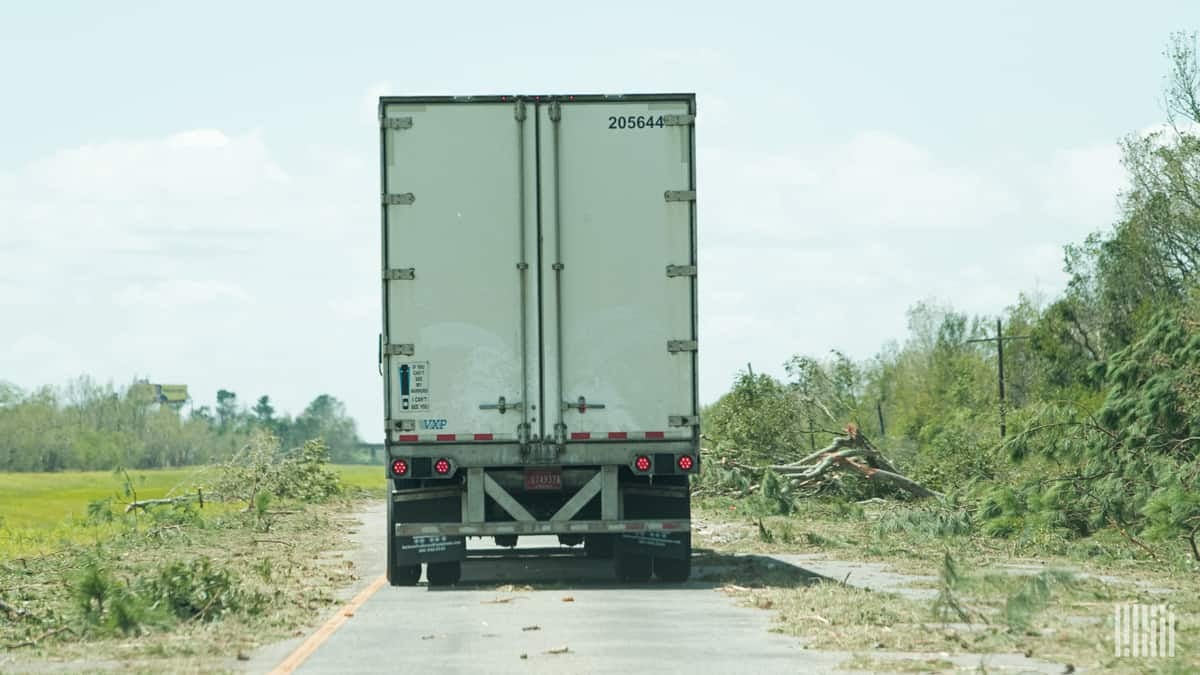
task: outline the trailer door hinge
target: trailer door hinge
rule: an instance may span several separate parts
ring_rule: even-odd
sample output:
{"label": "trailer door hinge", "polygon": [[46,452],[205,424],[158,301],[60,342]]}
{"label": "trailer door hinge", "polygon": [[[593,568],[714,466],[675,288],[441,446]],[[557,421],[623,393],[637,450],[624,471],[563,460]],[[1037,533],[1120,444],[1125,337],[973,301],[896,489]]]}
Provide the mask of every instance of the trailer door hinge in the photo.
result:
{"label": "trailer door hinge", "polygon": [[671,415],[668,419],[668,423],[670,427],[700,426],[700,417],[695,415]]}
{"label": "trailer door hinge", "polygon": [[689,126],[694,124],[695,118],[695,114],[676,114],[672,115],[663,115],[663,122],[665,126]]}
{"label": "trailer door hinge", "polygon": [[412,193],[388,194],[382,194],[382,201],[383,205],[391,206],[392,205],[412,205],[415,201],[415,195]]}
{"label": "trailer door hinge", "polygon": [[548,113],[549,115],[549,119],[554,122],[559,122],[561,119],[561,104],[557,101],[553,101],[550,105]]}
{"label": "trailer door hinge", "polygon": [[669,340],[667,343],[667,348],[669,352],[673,353],[691,351],[698,351],[698,341],[694,340]]}
{"label": "trailer door hinge", "polygon": [[669,190],[665,192],[665,200],[669,202],[686,201],[696,201],[696,190]]}
{"label": "trailer door hinge", "polygon": [[380,125],[382,129],[390,129],[394,130],[409,129],[413,126],[413,117],[385,117],[380,119]]}
{"label": "trailer door hinge", "polygon": [[666,276],[670,277],[693,276],[697,275],[697,265],[668,265],[666,268]]}
{"label": "trailer door hinge", "polygon": [[415,352],[414,344],[408,343],[402,344],[387,344],[383,345],[383,354],[389,356],[412,356]]}
{"label": "trailer door hinge", "polygon": [[398,269],[389,269],[384,272],[383,277],[386,280],[415,280],[415,268],[400,268]]}
{"label": "trailer door hinge", "polygon": [[514,113],[514,117],[516,121],[523,122],[526,118],[526,105],[524,100],[518,100],[515,102]]}

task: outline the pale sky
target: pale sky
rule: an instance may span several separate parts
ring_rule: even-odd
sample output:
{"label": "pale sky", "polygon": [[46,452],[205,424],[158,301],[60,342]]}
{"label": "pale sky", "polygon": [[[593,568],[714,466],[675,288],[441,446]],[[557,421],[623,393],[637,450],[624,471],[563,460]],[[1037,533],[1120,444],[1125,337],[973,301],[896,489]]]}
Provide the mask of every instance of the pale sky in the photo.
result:
{"label": "pale sky", "polygon": [[338,2],[311,9],[301,2],[109,3],[4,3],[0,17],[0,376],[26,389],[86,374],[122,386],[135,376],[188,385],[197,404],[212,404],[217,388],[234,389],[246,404],[264,393],[293,415],[320,392],[345,400],[365,439],[382,438],[381,382],[375,366],[379,310],[377,95],[695,91],[697,97],[701,398],[715,401],[745,364],[778,376],[793,353],[824,355],[833,347],[863,359],[905,333],[905,309],[920,299],[937,299],[973,313],[997,314],[1024,290],[1051,295],[1063,288],[1061,247],[1112,223],[1123,178],[1116,143],[1123,135],[1164,121],[1160,93],[1168,34],[1200,25],[1200,6],[1187,2],[632,2],[598,3]]}

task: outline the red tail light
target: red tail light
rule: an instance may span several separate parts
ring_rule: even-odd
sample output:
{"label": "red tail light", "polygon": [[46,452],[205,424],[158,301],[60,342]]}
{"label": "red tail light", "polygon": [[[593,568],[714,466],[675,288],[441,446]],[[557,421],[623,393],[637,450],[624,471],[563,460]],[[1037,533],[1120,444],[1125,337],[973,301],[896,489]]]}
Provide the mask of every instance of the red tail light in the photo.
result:
{"label": "red tail light", "polygon": [[434,465],[434,471],[440,475],[445,475],[449,473],[451,469],[451,464],[447,459],[443,458],[437,460]]}
{"label": "red tail light", "polygon": [[693,457],[689,455],[680,455],[677,461],[678,468],[683,471],[690,471],[694,467],[695,461]]}
{"label": "red tail light", "polygon": [[635,460],[635,466],[638,471],[643,472],[649,471],[651,467],[651,461],[649,457],[644,455],[642,456],[638,456]]}
{"label": "red tail light", "polygon": [[398,476],[403,476],[407,474],[409,470],[409,467],[407,461],[403,459],[397,459],[393,461],[391,466],[393,475]]}

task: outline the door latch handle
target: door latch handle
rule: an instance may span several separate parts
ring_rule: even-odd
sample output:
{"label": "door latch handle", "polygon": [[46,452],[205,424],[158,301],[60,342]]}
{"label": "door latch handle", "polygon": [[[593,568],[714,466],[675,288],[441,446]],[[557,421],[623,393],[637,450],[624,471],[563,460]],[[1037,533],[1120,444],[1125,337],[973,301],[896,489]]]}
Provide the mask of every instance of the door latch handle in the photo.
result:
{"label": "door latch handle", "polygon": [[499,396],[497,403],[486,403],[478,405],[480,410],[497,410],[503,415],[508,409],[517,410],[522,409],[523,405],[521,401],[511,402],[507,402],[505,396]]}
{"label": "door latch handle", "polygon": [[564,411],[571,408],[577,409],[581,414],[585,413],[589,408],[596,409],[604,409],[606,404],[598,403],[589,403],[584,396],[580,396],[576,402],[570,402],[564,401],[563,406]]}

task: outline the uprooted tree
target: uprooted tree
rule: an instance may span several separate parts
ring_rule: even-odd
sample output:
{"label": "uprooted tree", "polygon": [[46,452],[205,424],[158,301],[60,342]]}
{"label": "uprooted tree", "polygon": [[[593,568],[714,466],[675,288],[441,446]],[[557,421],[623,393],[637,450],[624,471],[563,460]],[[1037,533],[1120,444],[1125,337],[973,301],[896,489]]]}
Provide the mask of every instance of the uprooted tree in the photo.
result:
{"label": "uprooted tree", "polygon": [[[775,478],[787,481],[791,488],[800,494],[808,496],[817,494],[844,475],[853,475],[874,484],[899,489],[917,498],[942,497],[941,493],[927,487],[905,475],[853,424],[849,424],[830,444],[794,462],[757,467],[746,465],[727,458],[717,460],[722,467],[750,473],[762,471],[770,472]],[[744,485],[735,491],[754,492],[760,485]]]}
{"label": "uprooted tree", "polygon": [[869,481],[892,486],[903,490],[918,498],[943,497],[942,493],[932,490],[904,475],[853,423],[844,428],[844,435],[836,437],[830,445],[808,455],[797,462],[770,466],[769,469],[790,479],[795,487],[802,488],[817,487],[828,479],[831,472],[841,471],[854,473]]}

